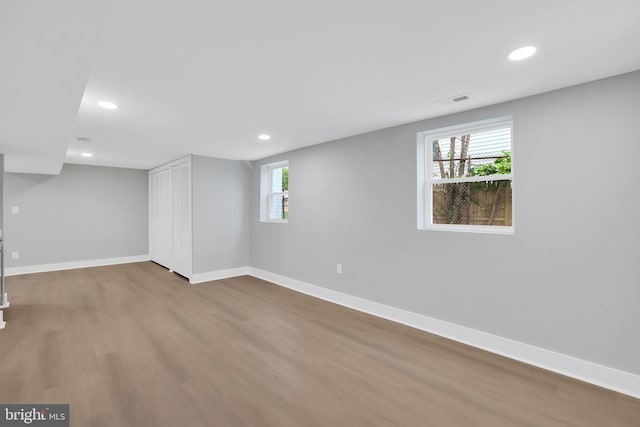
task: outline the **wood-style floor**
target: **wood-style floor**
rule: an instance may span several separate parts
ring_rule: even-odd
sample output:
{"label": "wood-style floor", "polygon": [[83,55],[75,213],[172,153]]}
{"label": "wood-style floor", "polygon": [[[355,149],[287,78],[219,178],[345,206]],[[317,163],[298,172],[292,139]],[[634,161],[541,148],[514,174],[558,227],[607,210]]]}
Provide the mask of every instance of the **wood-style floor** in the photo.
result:
{"label": "wood-style floor", "polygon": [[150,262],[19,276],[7,279],[11,308],[5,312],[8,327],[0,332],[0,403],[70,403],[72,426],[393,426],[597,426],[640,426],[640,401],[394,323],[306,296],[249,276],[190,286],[181,278]]}

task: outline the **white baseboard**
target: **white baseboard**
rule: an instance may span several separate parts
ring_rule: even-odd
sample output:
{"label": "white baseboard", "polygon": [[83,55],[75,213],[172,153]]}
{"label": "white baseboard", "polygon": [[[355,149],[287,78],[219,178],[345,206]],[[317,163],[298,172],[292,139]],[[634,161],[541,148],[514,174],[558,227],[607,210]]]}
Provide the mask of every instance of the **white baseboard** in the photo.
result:
{"label": "white baseboard", "polygon": [[11,276],[34,273],[56,271],[82,268],[102,266],[148,261],[150,260],[150,255],[140,255],[136,256],[110,258],[68,262],[15,267],[9,267],[5,269],[5,276]]}
{"label": "white baseboard", "polygon": [[250,267],[249,274],[253,276],[299,292],[412,327],[513,359],[637,398],[640,398],[640,376],[570,356],[484,332],[422,315],[339,292],[259,269]]}
{"label": "white baseboard", "polygon": [[219,280],[227,278],[240,276],[249,274],[250,267],[246,266],[242,267],[220,270],[196,274],[192,274],[192,276],[189,280],[191,284],[196,284],[210,281]]}

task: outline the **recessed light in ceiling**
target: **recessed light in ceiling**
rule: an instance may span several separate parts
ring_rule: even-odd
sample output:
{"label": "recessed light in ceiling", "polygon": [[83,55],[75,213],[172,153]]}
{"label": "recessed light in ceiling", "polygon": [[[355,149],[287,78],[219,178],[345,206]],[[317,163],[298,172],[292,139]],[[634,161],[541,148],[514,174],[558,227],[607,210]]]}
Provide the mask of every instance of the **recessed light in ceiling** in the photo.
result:
{"label": "recessed light in ceiling", "polygon": [[79,137],[76,139],[80,142],[86,143],[91,141],[91,139],[87,137]]}
{"label": "recessed light in ceiling", "polygon": [[108,101],[98,101],[97,105],[98,104],[101,107],[105,109],[117,109],[118,107],[118,105],[112,102]]}
{"label": "recessed light in ceiling", "polygon": [[512,61],[517,61],[522,60],[528,58],[533,55],[536,51],[536,47],[532,46],[527,46],[516,49],[509,53],[508,59]]}
{"label": "recessed light in ceiling", "polygon": [[270,140],[271,138],[271,136],[267,134],[261,134],[257,137],[261,140],[264,141]]}
{"label": "recessed light in ceiling", "polygon": [[80,154],[82,155],[80,156],[88,158],[93,156],[93,154],[92,153],[84,152]]}

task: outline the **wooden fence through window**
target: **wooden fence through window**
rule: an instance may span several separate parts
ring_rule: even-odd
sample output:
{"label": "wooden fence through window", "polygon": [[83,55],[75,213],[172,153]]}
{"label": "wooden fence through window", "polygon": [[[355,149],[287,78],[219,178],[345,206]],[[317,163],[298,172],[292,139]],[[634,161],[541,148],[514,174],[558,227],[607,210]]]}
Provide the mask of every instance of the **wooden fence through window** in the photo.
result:
{"label": "wooden fence through window", "polygon": [[433,192],[433,224],[457,224],[480,225],[512,226],[512,190],[510,181],[446,184],[435,184]]}

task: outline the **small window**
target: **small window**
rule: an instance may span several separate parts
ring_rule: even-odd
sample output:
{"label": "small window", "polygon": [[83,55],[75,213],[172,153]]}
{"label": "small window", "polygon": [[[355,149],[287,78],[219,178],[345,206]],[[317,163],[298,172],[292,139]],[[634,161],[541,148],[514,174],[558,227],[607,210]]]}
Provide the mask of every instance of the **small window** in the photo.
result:
{"label": "small window", "polygon": [[512,122],[510,117],[475,123],[418,133],[418,155],[419,209],[418,226],[423,229],[498,233],[513,233],[513,181],[512,158]]}
{"label": "small window", "polygon": [[261,166],[261,221],[270,222],[287,222],[289,210],[288,201],[289,201],[288,190],[289,174],[288,161]]}

